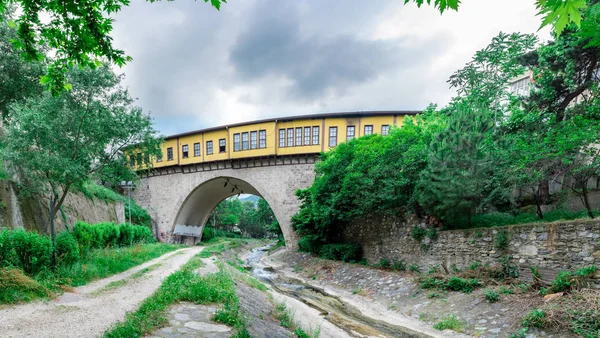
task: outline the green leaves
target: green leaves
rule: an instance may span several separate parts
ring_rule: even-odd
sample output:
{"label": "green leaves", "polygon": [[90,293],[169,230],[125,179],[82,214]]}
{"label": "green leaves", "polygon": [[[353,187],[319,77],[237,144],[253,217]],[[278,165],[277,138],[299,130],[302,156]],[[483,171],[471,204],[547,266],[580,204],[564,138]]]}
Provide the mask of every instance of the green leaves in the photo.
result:
{"label": "green leaves", "polygon": [[[44,86],[56,96],[68,88],[66,81],[66,70],[76,65],[82,67],[97,67],[98,59],[106,60],[120,67],[132,60],[124,51],[113,47],[111,34],[113,27],[113,20],[110,15],[119,12],[123,6],[129,6],[130,0],[99,0],[89,1],[69,0],[53,1],[37,0],[8,0],[0,2],[0,15],[6,15],[12,6],[17,6],[23,10],[16,20],[9,20],[9,25],[16,29],[17,35],[13,45],[15,49],[19,51],[25,60],[39,62],[45,60],[48,49],[52,51],[54,55],[50,60],[46,78],[42,80]],[[210,0],[212,6],[219,10],[224,0]],[[50,18],[49,22],[42,22],[39,17],[42,12]],[[3,17],[0,21],[8,19]]]}
{"label": "green leaves", "polygon": [[553,23],[555,35],[560,36],[569,23],[573,23],[579,28],[581,25],[582,14],[589,3],[585,0],[537,0],[536,6],[539,10],[538,15],[544,16],[540,29]]}
{"label": "green leaves", "polygon": [[[457,11],[459,6],[460,2],[459,0],[434,0],[433,2],[433,6],[439,10],[441,14],[443,14],[445,10],[450,9]],[[431,5],[433,1],[429,0],[411,0],[416,3],[419,8],[420,8],[423,3],[427,3],[427,5]],[[404,5],[412,1],[410,0],[404,0]]]}

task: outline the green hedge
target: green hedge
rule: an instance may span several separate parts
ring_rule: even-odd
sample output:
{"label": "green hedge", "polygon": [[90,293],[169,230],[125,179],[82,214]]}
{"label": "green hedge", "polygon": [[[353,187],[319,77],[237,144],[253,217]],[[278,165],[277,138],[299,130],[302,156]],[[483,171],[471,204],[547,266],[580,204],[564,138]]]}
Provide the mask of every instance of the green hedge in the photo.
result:
{"label": "green hedge", "polygon": [[[56,237],[56,245],[55,250],[58,266],[70,266],[80,261],[81,256],[87,255],[90,250],[114,247],[123,247],[141,243],[155,243],[150,229],[144,226],[131,225],[127,223],[118,225],[113,223],[101,223],[93,225],[79,221],[74,226],[72,234],[66,231],[59,233]],[[52,260],[52,243],[49,236],[23,230],[1,230],[0,235],[0,268],[7,267],[16,267],[20,268],[29,275],[35,275],[49,268]]]}

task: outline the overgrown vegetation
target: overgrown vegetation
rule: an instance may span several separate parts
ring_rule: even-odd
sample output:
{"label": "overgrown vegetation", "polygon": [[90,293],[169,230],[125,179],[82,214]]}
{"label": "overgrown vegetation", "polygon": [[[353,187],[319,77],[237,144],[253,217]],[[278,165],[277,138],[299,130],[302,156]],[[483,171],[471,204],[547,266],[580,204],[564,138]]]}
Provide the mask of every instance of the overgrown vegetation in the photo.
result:
{"label": "overgrown vegetation", "polygon": [[445,317],[438,322],[433,327],[438,330],[444,330],[449,329],[458,332],[462,332],[464,329],[465,323],[456,316],[451,314]]}
{"label": "overgrown vegetation", "polygon": [[0,230],[0,284],[5,287],[0,288],[0,302],[12,303],[31,300],[37,297],[51,297],[63,288],[82,285],[90,281],[119,273],[177,248],[177,246],[157,244],[147,244],[155,242],[148,228],[126,224],[118,225],[107,223],[93,225],[77,222],[73,235],[66,231],[59,233],[56,239],[56,268],[52,270],[52,244],[48,236],[22,230]]}

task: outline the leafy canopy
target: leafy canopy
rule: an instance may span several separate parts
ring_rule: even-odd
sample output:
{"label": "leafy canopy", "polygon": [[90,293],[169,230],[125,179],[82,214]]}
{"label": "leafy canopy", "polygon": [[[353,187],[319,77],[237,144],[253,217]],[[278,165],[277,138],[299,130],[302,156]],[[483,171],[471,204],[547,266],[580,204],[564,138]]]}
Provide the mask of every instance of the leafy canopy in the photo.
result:
{"label": "leafy canopy", "polygon": [[[121,67],[132,59],[124,51],[114,47],[111,35],[114,20],[111,16],[120,11],[122,7],[129,5],[130,0],[88,0],[84,1],[76,0],[2,0],[0,4],[0,14],[7,13],[14,5],[23,10],[15,20],[8,23],[17,29],[17,37],[11,41],[26,61],[43,61],[47,59],[49,64],[46,73],[41,79],[41,83],[55,95],[66,89],[71,89],[71,85],[67,80],[67,74],[73,66],[94,68],[101,67],[104,60]],[[218,9],[227,0],[210,0],[212,6]],[[54,57],[49,58],[45,52],[46,47],[54,52]],[[48,21],[40,19],[45,16],[49,17]],[[154,3],[159,0],[147,0]]]}

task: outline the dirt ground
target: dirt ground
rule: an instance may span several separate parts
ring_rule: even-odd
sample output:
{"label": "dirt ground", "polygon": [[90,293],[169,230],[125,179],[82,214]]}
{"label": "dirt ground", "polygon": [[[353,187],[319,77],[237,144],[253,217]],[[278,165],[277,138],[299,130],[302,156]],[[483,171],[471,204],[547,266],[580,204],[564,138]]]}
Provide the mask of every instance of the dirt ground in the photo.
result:
{"label": "dirt ground", "polygon": [[[120,274],[85,285],[74,289],[73,293],[66,293],[54,300],[48,301],[40,301],[12,306],[0,309],[0,334],[1,338],[16,337],[95,337],[102,336],[105,330],[115,323],[124,319],[127,312],[137,309],[140,303],[154,292],[162,283],[165,278],[176,271],[192,257],[201,251],[203,247],[191,247],[169,253]],[[140,276],[135,274],[142,271],[147,271]]]}
{"label": "dirt ground", "polygon": [[[514,294],[501,294],[499,302],[489,303],[482,294],[484,290],[491,287],[497,290],[498,286],[491,285],[475,290],[469,294],[457,292],[444,292],[422,289],[415,280],[416,274],[409,272],[399,272],[353,264],[319,259],[305,253],[289,252],[284,250],[267,258],[275,263],[283,263],[288,270],[316,286],[324,287],[328,286],[349,292],[362,299],[364,303],[378,304],[382,307],[427,323],[430,327],[449,314],[454,314],[464,322],[464,333],[476,337],[508,337],[519,328],[522,317],[530,310],[543,302],[540,296],[533,292],[521,293],[517,286],[513,286]],[[577,337],[567,332],[558,332],[530,331],[527,338],[540,337]]]}

